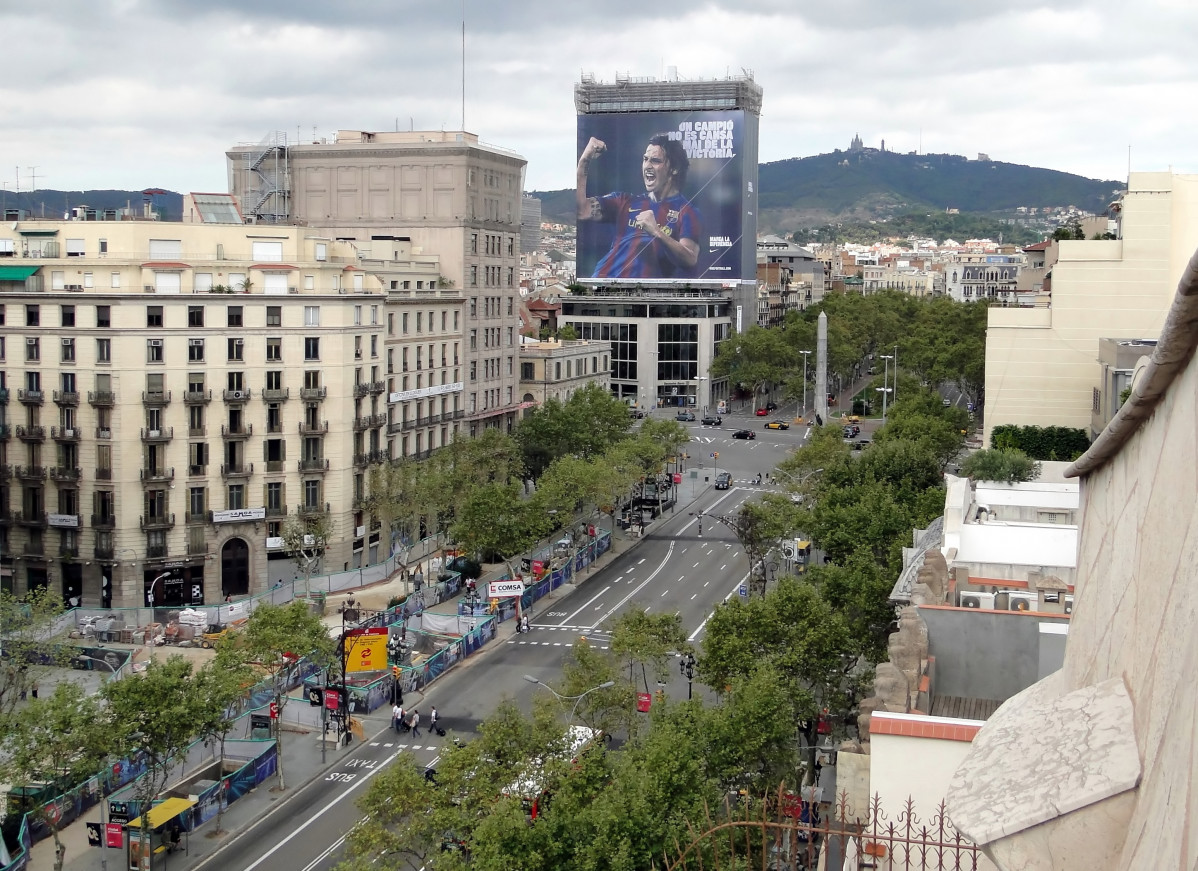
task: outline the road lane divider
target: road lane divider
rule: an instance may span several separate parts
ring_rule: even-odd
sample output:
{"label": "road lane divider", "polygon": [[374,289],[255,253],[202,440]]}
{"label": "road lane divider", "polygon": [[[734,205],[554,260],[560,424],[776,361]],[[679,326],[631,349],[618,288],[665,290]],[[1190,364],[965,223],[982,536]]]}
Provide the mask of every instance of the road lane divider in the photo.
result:
{"label": "road lane divider", "polygon": [[675,547],[675,543],[671,542],[665,555],[659,564],[642,583],[632,590],[609,611],[600,618],[591,628],[593,629],[601,625],[617,611],[633,598],[661,572],[671,560]]}
{"label": "road lane divider", "polygon": [[[737,593],[741,585],[747,582],[751,573],[746,573],[731,589],[724,598],[723,602],[727,602],[731,597]],[[700,624],[696,630],[687,638],[688,642],[693,642],[697,636],[701,633],[709,619],[714,615],[714,609]]]}

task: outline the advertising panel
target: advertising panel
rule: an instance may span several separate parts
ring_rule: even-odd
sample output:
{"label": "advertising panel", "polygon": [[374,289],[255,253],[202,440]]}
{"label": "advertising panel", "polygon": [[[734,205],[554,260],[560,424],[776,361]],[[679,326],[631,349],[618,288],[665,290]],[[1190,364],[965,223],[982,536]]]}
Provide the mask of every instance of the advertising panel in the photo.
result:
{"label": "advertising panel", "polygon": [[745,112],[736,110],[587,114],[578,116],[578,187],[579,213],[577,243],[578,277],[608,284],[659,281],[735,281],[755,276],[743,276],[743,245],[755,246],[755,238],[743,238],[747,190],[744,170]]}
{"label": "advertising panel", "polygon": [[378,671],[385,670],[387,666],[387,647],[388,635],[385,627],[381,632],[374,630],[361,630],[351,633],[347,633],[345,643],[346,669],[347,673]]}
{"label": "advertising panel", "polygon": [[492,598],[513,597],[522,596],[525,590],[523,582],[519,580],[515,581],[504,581],[490,582],[488,585],[488,597]]}

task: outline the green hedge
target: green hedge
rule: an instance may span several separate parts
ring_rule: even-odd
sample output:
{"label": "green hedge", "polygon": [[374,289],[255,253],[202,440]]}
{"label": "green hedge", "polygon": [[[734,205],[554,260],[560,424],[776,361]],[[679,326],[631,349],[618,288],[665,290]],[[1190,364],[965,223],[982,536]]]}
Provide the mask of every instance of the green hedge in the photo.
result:
{"label": "green hedge", "polygon": [[1054,426],[1048,427],[1032,426],[998,425],[991,432],[991,449],[1015,449],[1023,451],[1031,459],[1039,461],[1073,461],[1086,451],[1091,443],[1084,429]]}

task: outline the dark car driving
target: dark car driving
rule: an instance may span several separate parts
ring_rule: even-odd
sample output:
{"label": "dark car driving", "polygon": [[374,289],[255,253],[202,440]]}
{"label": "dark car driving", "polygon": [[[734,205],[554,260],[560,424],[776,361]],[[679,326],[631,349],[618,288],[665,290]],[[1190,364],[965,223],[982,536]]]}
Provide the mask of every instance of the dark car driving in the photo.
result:
{"label": "dark car driving", "polygon": [[716,477],[714,483],[715,490],[728,490],[732,480],[731,473],[726,472],[720,472]]}
{"label": "dark car driving", "polygon": [[715,415],[707,415],[702,418],[701,425],[714,426],[722,425],[722,418]]}
{"label": "dark car driving", "polygon": [[742,429],[733,433],[733,438],[736,439],[753,440],[757,437],[754,431],[746,429]]}
{"label": "dark car driving", "polygon": [[684,422],[694,422],[696,418],[693,412],[685,411],[681,411],[676,414],[676,420]]}

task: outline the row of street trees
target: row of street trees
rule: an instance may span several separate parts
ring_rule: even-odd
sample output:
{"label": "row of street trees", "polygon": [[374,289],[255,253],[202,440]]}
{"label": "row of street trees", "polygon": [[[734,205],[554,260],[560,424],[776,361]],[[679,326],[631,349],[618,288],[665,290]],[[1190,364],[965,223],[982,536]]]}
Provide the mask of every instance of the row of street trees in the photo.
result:
{"label": "row of street trees", "polygon": [[[88,695],[81,685],[60,672],[51,693],[42,692],[35,698],[19,689],[50,678],[52,670],[67,666],[76,649],[52,631],[55,609],[36,592],[24,603],[2,597],[3,614],[25,614],[25,622],[16,634],[4,633],[5,654],[10,665],[0,689],[0,777],[13,785],[49,784],[54,796],[67,793],[122,759],[146,769],[133,786],[134,797],[145,811],[170,783],[193,743],[202,740],[218,744],[223,777],[224,741],[241,712],[248,689],[268,678],[281,716],[293,679],[298,650],[324,666],[334,657],[334,645],[319,618],[300,601],[285,607],[261,606],[252,612],[243,630],[220,641],[215,659],[199,668],[179,655],[151,661],[143,672],[105,681],[96,695]],[[56,803],[40,804],[26,809],[46,824],[58,848],[61,810]],[[285,788],[280,731],[278,735],[280,788]],[[141,844],[148,844],[147,817],[142,814]],[[61,849],[54,868],[61,871]]]}
{"label": "row of street trees", "polygon": [[[899,365],[918,382],[934,385],[954,383],[979,406],[983,402],[985,341],[987,308],[984,302],[961,304],[947,298],[923,299],[892,290],[863,296],[856,294],[833,294],[804,312],[789,312],[780,328],[751,327],[723,343],[711,367],[713,377],[726,377],[756,397],[766,386],[783,385],[788,399],[803,397],[803,351],[816,352],[818,315],[828,313],[828,363],[829,387],[837,375],[846,383],[861,374],[863,361],[876,354],[890,354],[897,348]],[[813,385],[815,360],[811,358],[807,367],[808,386]]]}

